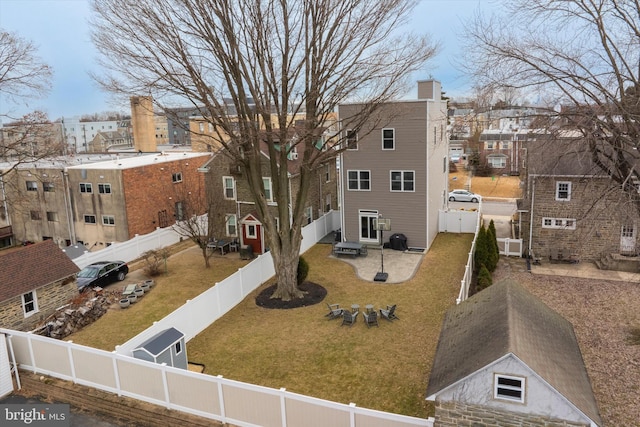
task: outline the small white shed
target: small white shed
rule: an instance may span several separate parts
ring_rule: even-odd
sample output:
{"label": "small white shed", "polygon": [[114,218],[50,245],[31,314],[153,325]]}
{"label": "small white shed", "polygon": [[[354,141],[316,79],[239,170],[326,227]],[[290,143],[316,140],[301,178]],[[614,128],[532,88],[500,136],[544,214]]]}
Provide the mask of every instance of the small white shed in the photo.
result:
{"label": "small white shed", "polygon": [[185,369],[188,369],[188,362],[185,343],[184,334],[175,328],[171,327],[155,335],[133,350],[133,356],[136,358],[153,362],[160,364],[165,363],[169,366]]}

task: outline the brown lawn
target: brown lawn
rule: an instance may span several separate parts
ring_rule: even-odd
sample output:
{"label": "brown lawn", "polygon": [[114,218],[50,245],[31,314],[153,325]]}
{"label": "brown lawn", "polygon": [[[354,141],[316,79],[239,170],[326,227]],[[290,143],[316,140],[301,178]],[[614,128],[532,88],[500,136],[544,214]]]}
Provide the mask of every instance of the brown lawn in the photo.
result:
{"label": "brown lawn", "polygon": [[[505,176],[483,177],[474,176],[471,181],[470,191],[479,194],[484,197],[516,198],[521,196],[520,178],[516,176]],[[468,172],[463,170],[456,172],[450,173],[449,178],[449,190],[460,189],[465,189],[468,181]]]}
{"label": "brown lawn", "polygon": [[[354,402],[359,406],[420,417],[433,416],[433,408],[423,400],[444,312],[455,303],[473,235],[441,234],[436,239],[431,251],[426,255],[413,279],[401,284],[371,283],[357,278],[351,265],[330,257],[331,245],[315,245],[304,255],[311,267],[308,280],[324,286],[328,291],[325,303],[339,303],[343,306],[373,304],[377,308],[397,303],[399,320],[392,323],[382,320],[377,328],[366,329],[361,316],[353,327],[341,326],[341,319],[329,320],[324,316],[328,310],[325,304],[287,310],[273,310],[255,306],[255,296],[270,283],[265,283],[236,307],[187,344],[189,361],[206,365],[204,373],[275,388],[283,387],[290,391],[344,403]],[[205,270],[197,250],[188,250],[169,259],[169,275],[156,278],[156,288],[128,310],[115,308],[97,322],[69,338],[77,343],[109,350],[132,337],[192,296],[213,285],[219,278],[236,270],[240,261],[234,256],[216,257],[210,270]]]}

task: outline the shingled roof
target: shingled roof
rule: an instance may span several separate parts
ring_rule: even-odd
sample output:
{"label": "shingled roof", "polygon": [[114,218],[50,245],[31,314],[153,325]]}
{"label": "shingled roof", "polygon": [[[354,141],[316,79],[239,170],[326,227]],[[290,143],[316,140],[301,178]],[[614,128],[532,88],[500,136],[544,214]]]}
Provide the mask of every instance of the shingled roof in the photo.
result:
{"label": "shingled roof", "polygon": [[18,250],[8,251],[0,251],[0,303],[9,299],[73,275],[80,270],[77,266],[51,239],[34,244],[26,246]]}
{"label": "shingled roof", "polygon": [[573,328],[569,322],[515,282],[507,280],[493,285],[447,311],[439,340],[426,394],[430,397],[510,353],[517,357],[572,403],[594,422],[602,424],[595,399]]}

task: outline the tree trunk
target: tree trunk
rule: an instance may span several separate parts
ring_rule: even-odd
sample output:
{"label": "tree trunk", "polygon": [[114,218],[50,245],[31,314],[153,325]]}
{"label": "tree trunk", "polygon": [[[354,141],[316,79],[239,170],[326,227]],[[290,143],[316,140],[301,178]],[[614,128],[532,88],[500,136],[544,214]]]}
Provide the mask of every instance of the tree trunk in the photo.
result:
{"label": "tree trunk", "polygon": [[208,250],[206,244],[201,246],[201,250],[205,263],[205,268],[210,268],[210,257],[206,250]]}
{"label": "tree trunk", "polygon": [[276,274],[277,284],[276,289],[271,298],[278,298],[287,301],[297,298],[301,298],[304,296],[304,292],[299,289],[297,285],[297,268],[299,255],[296,253],[291,253],[286,255],[281,254],[277,260],[274,257],[274,265],[276,269]]}

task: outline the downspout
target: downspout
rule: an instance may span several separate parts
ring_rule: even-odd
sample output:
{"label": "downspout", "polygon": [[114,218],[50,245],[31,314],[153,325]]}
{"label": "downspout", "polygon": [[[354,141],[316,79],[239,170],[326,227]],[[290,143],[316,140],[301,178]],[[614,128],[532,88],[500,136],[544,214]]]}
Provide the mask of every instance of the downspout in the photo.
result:
{"label": "downspout", "polygon": [[11,216],[8,210],[8,207],[6,199],[6,193],[4,180],[2,175],[0,175],[0,186],[2,190],[2,196],[3,210],[5,213],[6,217],[7,225],[11,226],[12,225],[11,220]]}
{"label": "downspout", "polygon": [[532,250],[532,244],[533,222],[534,209],[535,189],[535,178],[532,178],[531,198],[530,215],[530,224],[529,239],[528,250],[529,256],[531,256]]}
{"label": "downspout", "polygon": [[72,220],[72,216],[73,212],[70,201],[70,192],[68,180],[68,173],[65,168],[61,171],[63,178],[63,190],[65,207],[67,219],[70,235],[71,240],[71,244],[73,245],[77,244],[74,224]]}
{"label": "downspout", "polygon": [[340,215],[341,241],[346,241],[345,220],[345,213],[344,188],[344,184],[343,180],[345,179],[344,166],[344,162],[343,153],[341,152],[339,156],[340,160],[339,179],[339,183]]}

